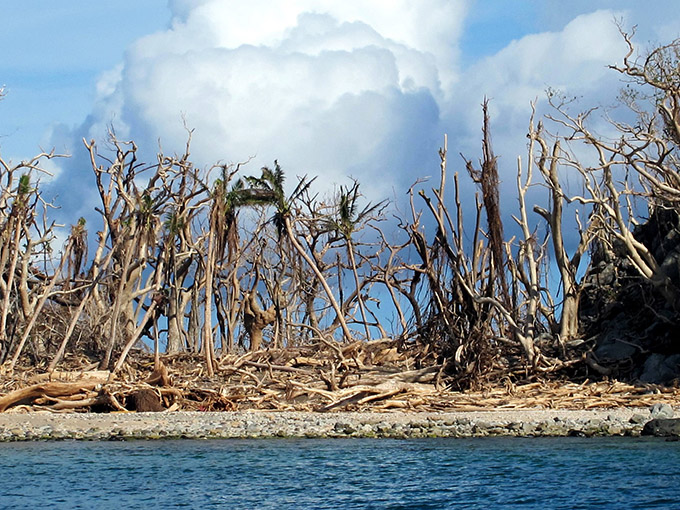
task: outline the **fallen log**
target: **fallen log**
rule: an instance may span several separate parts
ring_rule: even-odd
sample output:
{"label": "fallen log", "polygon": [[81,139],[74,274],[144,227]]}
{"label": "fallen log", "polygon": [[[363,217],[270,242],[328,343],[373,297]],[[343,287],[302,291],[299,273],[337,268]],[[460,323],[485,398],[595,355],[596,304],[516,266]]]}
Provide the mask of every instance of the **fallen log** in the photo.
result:
{"label": "fallen log", "polygon": [[45,382],[71,382],[83,380],[97,380],[102,383],[106,382],[109,378],[110,374],[109,370],[90,370],[88,371],[54,371],[35,375],[28,380],[29,383],[37,384]]}
{"label": "fallen log", "polygon": [[251,361],[246,361],[242,364],[246,365],[261,369],[274,370],[288,372],[293,373],[308,374],[312,374],[309,371],[302,369],[289,366],[285,366],[272,364],[268,363],[262,363]]}
{"label": "fallen log", "polygon": [[74,395],[84,390],[92,391],[98,385],[102,382],[98,380],[88,380],[70,383],[52,382],[37,384],[24,388],[13,391],[0,398],[0,412],[4,412],[8,408],[17,404],[30,402],[32,400],[39,397],[66,397]]}
{"label": "fallen log", "polygon": [[110,404],[110,399],[108,395],[103,395],[103,394],[88,398],[76,400],[66,400],[48,397],[56,403],[53,404],[46,408],[51,411],[66,411],[87,408],[98,405],[106,405]]}
{"label": "fallen log", "polygon": [[332,400],[331,403],[321,408],[320,411],[324,412],[343,407],[353,403],[362,404],[391,397],[401,393],[411,393],[423,396],[436,394],[438,392],[431,386],[418,383],[408,383],[396,381],[386,381],[374,386],[358,385],[334,392],[325,392],[328,398]]}
{"label": "fallen log", "polygon": [[372,384],[376,385],[385,382],[421,383],[426,384],[432,384],[441,369],[441,365],[424,368],[425,369],[406,371],[400,371],[387,374],[381,373],[372,373],[362,374],[356,384]]}

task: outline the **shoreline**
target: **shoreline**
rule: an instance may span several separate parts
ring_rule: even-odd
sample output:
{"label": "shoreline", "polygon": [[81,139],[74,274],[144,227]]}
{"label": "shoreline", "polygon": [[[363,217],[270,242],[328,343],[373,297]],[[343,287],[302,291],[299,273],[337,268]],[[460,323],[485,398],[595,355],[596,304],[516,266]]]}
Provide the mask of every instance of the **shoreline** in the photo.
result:
{"label": "shoreline", "polygon": [[133,440],[166,439],[306,438],[341,438],[352,437],[375,438],[474,437],[507,436],[526,437],[607,436],[639,436],[645,424],[655,418],[672,418],[676,410],[664,403],[647,408],[619,408],[586,410],[532,409],[519,409],[446,412],[336,412],[332,413],[261,411],[143,413],[0,413],[0,442],[59,440]]}

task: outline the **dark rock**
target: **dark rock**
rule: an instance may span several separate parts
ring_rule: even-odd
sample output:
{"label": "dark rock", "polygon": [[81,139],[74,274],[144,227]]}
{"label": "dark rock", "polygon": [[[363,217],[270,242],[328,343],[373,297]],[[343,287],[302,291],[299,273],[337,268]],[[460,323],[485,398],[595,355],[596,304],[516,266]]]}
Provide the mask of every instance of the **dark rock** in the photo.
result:
{"label": "dark rock", "polygon": [[646,423],[643,428],[642,435],[648,436],[665,437],[680,437],[680,418],[656,418]]}
{"label": "dark rock", "polygon": [[591,260],[582,284],[582,291],[579,311],[583,337],[594,340],[593,354],[599,365],[605,369],[602,373],[614,377],[656,384],[669,384],[680,377],[680,344],[677,333],[680,329],[680,210],[660,207],[651,211],[647,221],[635,227],[633,234],[636,240],[645,245],[668,279],[668,287],[663,288],[650,278],[643,277],[630,261],[623,244],[615,240],[611,245],[595,242],[592,247]]}
{"label": "dark rock", "polygon": [[601,362],[612,361],[621,361],[632,357],[639,350],[636,346],[629,342],[624,342],[618,341],[616,333],[612,334],[607,334],[605,338],[601,340],[594,353]]}
{"label": "dark rock", "polygon": [[140,389],[132,395],[132,397],[134,408],[137,412],[159,412],[164,410],[164,408],[159,397],[153,389]]}
{"label": "dark rock", "polygon": [[660,353],[654,353],[649,356],[644,363],[640,377],[640,381],[649,383],[660,384],[668,383],[680,375],[680,355],[678,354],[668,356]]}
{"label": "dark rock", "polygon": [[680,264],[680,254],[676,245],[672,253],[667,254],[662,260],[661,268],[668,277],[675,281],[680,277],[678,268]]}

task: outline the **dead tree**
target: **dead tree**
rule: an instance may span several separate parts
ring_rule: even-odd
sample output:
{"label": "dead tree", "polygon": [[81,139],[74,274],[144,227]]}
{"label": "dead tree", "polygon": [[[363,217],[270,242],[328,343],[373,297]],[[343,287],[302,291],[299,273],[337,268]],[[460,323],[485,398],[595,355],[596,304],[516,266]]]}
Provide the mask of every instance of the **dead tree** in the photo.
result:
{"label": "dead tree", "polygon": [[598,242],[612,251],[614,242],[623,249],[631,266],[661,293],[672,307],[680,309],[680,288],[671,279],[663,265],[645,244],[636,238],[635,227],[640,214],[634,210],[634,203],[642,201],[648,215],[659,209],[676,209],[680,199],[679,165],[675,151],[677,147],[677,133],[680,128],[680,82],[677,77],[677,69],[680,64],[680,40],[653,50],[647,56],[632,58],[635,50],[631,40],[632,34],[622,33],[629,48],[621,66],[611,66],[631,80],[637,89],[623,95],[624,103],[637,117],[637,123],[633,125],[608,118],[620,136],[614,140],[598,135],[590,128],[590,120],[598,110],[594,109],[575,114],[570,111],[568,103],[555,96],[550,97],[555,113],[548,118],[568,132],[569,143],[590,150],[594,163],[584,164],[582,155],[563,151],[561,161],[564,166],[578,172],[582,177],[584,194],[568,197],[571,201],[591,206],[597,223]]}
{"label": "dead tree", "polygon": [[[145,167],[137,159],[137,146],[132,142],[120,142],[112,134],[111,141],[115,151],[114,159],[110,159],[98,153],[95,142],[84,142],[89,154],[102,206],[98,209],[104,222],[113,254],[113,278],[106,288],[93,293],[96,304],[108,327],[105,353],[101,363],[104,368],[109,366],[115,348],[122,348],[125,353],[137,341],[145,330],[149,307],[154,307],[152,297],[163,284],[163,260],[157,260],[156,248],[162,225],[161,217],[168,198],[162,187],[158,186],[162,173],[162,166]],[[136,176],[143,170],[153,171],[142,190],[137,187]],[[103,165],[98,162],[103,161],[108,165]]]}
{"label": "dead tree", "polygon": [[488,101],[486,98],[482,104],[483,116],[483,136],[482,147],[483,157],[481,163],[481,170],[476,170],[471,161],[466,160],[466,168],[474,181],[480,185],[487,223],[487,232],[493,263],[491,280],[497,282],[500,289],[501,301],[505,307],[510,307],[510,300],[507,282],[505,278],[505,259],[503,224],[500,208],[499,183],[497,159],[493,152],[491,141],[490,122],[488,112]]}
{"label": "dead tree", "polygon": [[[59,157],[52,152],[40,154],[29,160],[13,165],[0,158],[0,258],[0,361],[5,361],[12,350],[14,351],[8,365],[10,371],[15,365],[47,299],[52,295],[52,290],[62,275],[51,272],[46,259],[51,258],[49,251],[54,237],[54,223],[47,218],[49,205],[42,199],[37,181],[33,176],[48,173],[41,166],[43,160]],[[43,259],[43,271],[39,270],[36,265],[41,255]],[[66,260],[63,255],[58,267],[62,267]]]}
{"label": "dead tree", "polygon": [[577,214],[575,224],[578,228],[579,240],[570,258],[565,247],[564,235],[563,214],[565,202],[571,202],[560,183],[559,172],[560,159],[562,155],[560,141],[555,141],[551,153],[543,135],[540,122],[538,128],[534,131],[532,122],[529,135],[532,142],[536,141],[540,146],[541,153],[538,162],[538,168],[550,192],[550,211],[538,206],[534,206],[534,211],[542,216],[549,226],[556,265],[560,274],[562,295],[559,340],[563,342],[579,337],[580,333],[579,318],[579,302],[581,289],[577,277],[582,258],[588,249],[595,235],[595,231],[597,227],[596,216],[590,216],[585,226]]}

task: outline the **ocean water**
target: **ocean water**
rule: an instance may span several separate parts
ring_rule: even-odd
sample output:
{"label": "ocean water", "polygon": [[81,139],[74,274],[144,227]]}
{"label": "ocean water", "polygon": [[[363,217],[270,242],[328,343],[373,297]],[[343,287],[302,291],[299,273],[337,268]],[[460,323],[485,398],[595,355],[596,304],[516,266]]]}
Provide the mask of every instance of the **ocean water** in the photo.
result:
{"label": "ocean water", "polygon": [[370,439],[301,440],[142,441],[124,442],[45,442],[0,444],[0,508],[63,509],[127,508],[320,509],[566,508],[573,509],[680,508],[680,443],[653,438],[483,438],[475,439],[376,440]]}

